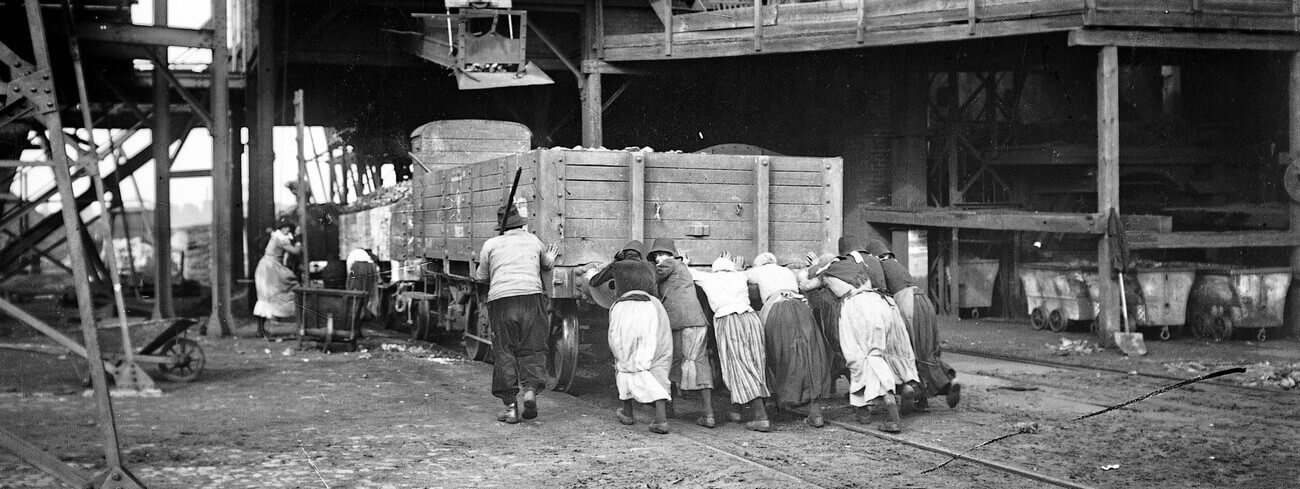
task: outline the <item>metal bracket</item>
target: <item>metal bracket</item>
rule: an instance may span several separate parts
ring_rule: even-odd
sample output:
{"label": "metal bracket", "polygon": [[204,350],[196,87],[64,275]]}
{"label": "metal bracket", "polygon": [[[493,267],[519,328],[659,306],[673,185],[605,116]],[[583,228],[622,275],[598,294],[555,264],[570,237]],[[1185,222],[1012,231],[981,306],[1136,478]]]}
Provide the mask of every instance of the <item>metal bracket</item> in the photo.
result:
{"label": "metal bracket", "polygon": [[95,478],[95,482],[92,487],[103,489],[144,489],[144,485],[132,474],[124,467],[112,467]]}
{"label": "metal bracket", "polygon": [[34,71],[14,79],[6,84],[2,89],[7,97],[11,96],[25,98],[39,114],[46,114],[57,111],[57,105],[53,96],[53,88],[49,69]]}

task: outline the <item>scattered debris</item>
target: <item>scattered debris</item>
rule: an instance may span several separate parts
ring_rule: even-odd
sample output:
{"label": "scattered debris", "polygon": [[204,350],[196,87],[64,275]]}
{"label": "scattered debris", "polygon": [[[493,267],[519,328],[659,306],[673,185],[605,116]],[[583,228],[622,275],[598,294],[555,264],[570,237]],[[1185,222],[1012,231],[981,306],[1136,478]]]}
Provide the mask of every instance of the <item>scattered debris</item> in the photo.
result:
{"label": "scattered debris", "polygon": [[1036,434],[1040,432],[1040,426],[1038,422],[1029,421],[1031,422],[1019,422],[1014,424],[1013,427],[1016,428],[1019,433]]}
{"label": "scattered debris", "polygon": [[1053,350],[1054,354],[1058,356],[1065,356],[1073,354],[1084,355],[1089,355],[1104,350],[1104,347],[1087,339],[1073,340],[1066,338],[1060,338],[1060,345],[1046,344],[1047,349]]}
{"label": "scattered debris", "polygon": [[1004,389],[1007,390],[1021,392],[1032,391],[1036,391],[1040,388],[1036,386],[1022,385],[1005,385],[1003,386],[996,386],[989,389],[990,390]]}
{"label": "scattered debris", "polygon": [[1237,366],[1247,369],[1244,375],[1233,380],[1239,385],[1254,387],[1260,386],[1269,387],[1275,387],[1285,390],[1295,389],[1300,383],[1300,363],[1295,363],[1280,365],[1275,365],[1270,362],[1264,362],[1251,364],[1235,363],[1205,363],[1193,361],[1174,362],[1162,364],[1166,370],[1172,372],[1198,375],[1212,369]]}
{"label": "scattered debris", "polygon": [[289,347],[285,349],[281,352],[282,357],[283,356],[292,356],[293,354],[293,348],[291,347]]}
{"label": "scattered debris", "polygon": [[1112,464],[1108,465],[1104,465],[1100,467],[1101,470],[1106,471],[1114,470],[1120,468],[1120,464]]}

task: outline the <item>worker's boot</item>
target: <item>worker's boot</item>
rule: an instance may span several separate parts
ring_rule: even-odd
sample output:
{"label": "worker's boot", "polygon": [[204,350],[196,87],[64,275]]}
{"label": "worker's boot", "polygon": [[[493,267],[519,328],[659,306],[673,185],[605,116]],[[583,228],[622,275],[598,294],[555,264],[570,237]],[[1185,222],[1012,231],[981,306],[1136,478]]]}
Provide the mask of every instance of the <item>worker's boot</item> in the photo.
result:
{"label": "worker's boot", "polygon": [[516,404],[509,404],[498,416],[498,421],[513,424],[518,423],[520,420],[517,409]]}
{"label": "worker's boot", "polygon": [[961,397],[961,385],[954,381],[950,383],[946,397],[947,403],[950,408],[954,408],[959,404]]}
{"label": "worker's boot", "polygon": [[537,410],[536,395],[535,390],[529,389],[523,393],[524,410],[521,417],[528,420],[535,419],[538,414]]}
{"label": "worker's boot", "polygon": [[890,433],[897,433],[901,432],[901,417],[897,400],[893,394],[887,394],[883,396],[884,405],[883,408],[887,417],[886,421],[881,423],[878,427],[879,430]]}

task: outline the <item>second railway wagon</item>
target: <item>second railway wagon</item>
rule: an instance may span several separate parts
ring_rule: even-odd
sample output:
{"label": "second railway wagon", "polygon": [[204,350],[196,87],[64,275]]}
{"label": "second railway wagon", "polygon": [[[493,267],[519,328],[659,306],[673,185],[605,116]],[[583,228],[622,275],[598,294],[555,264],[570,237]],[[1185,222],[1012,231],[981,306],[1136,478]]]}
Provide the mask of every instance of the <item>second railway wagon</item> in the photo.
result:
{"label": "second railway wagon", "polygon": [[800,260],[808,252],[834,252],[842,227],[842,159],[836,158],[694,154],[591,150],[533,150],[457,167],[417,171],[412,183],[409,230],[402,243],[393,242],[395,258],[421,263],[425,274],[422,286],[431,298],[431,320],[442,330],[463,331],[467,354],[479,360],[488,358],[492,334],[485,308],[486,288],[469,280],[484,241],[497,235],[498,209],[504,205],[517,169],[523,168],[514,204],[528,220],[528,228],[545,243],[559,244],[561,255],[555,268],[543,276],[552,328],[549,368],[557,389],[567,389],[572,383],[581,351],[596,346],[595,352],[606,351],[607,311],[593,300],[579,267],[607,261],[630,239],[674,238],[679,252],[705,267],[724,250],[747,258],[768,250],[784,260]]}

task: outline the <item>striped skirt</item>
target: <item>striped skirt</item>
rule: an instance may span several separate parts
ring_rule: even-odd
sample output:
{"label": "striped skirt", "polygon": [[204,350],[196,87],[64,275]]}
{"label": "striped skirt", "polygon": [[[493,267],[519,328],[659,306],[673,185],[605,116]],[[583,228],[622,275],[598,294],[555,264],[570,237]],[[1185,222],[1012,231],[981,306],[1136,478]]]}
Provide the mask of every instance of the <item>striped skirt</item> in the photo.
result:
{"label": "striped skirt", "polygon": [[766,361],[763,325],[755,311],[732,314],[715,319],[715,334],[723,380],[730,392],[732,403],[740,404],[747,403],[757,398],[769,398],[770,394],[766,380]]}
{"label": "striped skirt", "polygon": [[669,372],[672,364],[673,350],[672,336],[666,312],[658,299],[639,291],[630,291],[611,306],[608,336],[609,345],[615,358],[616,380],[621,400],[633,399],[642,403],[650,403],[660,400],[671,400],[669,389]]}
{"label": "striped skirt", "polygon": [[800,406],[830,394],[833,390],[833,382],[823,336],[814,316],[813,310],[800,298],[780,295],[766,303],[760,315],[764,321],[769,386],[782,405]]}
{"label": "striped skirt", "polygon": [[888,305],[881,296],[871,292],[860,292],[843,298],[839,323],[840,346],[850,373],[850,403],[854,406],[865,406],[868,401],[893,391],[897,381],[893,370],[885,358],[889,324],[892,313]]}

